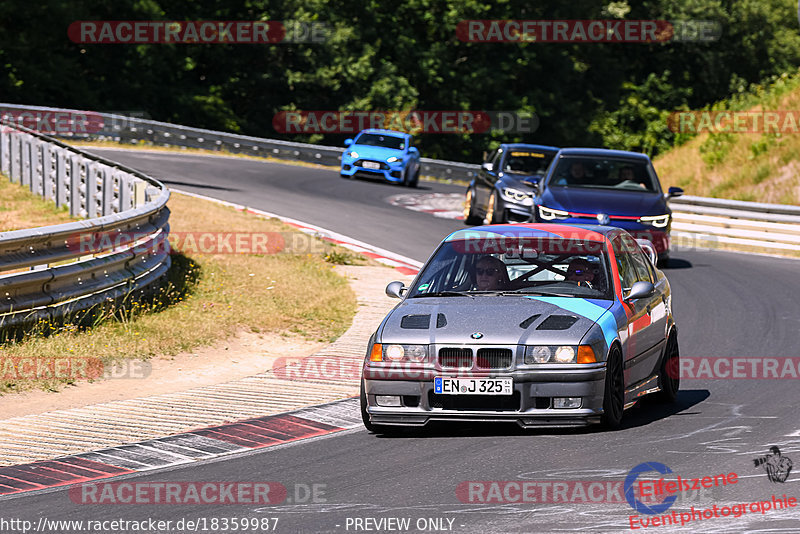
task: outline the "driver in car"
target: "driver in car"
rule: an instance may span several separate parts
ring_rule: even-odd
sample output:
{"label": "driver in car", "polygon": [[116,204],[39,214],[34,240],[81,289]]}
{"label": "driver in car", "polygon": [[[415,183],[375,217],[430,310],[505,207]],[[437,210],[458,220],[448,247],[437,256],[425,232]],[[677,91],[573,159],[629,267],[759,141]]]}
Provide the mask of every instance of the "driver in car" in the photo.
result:
{"label": "driver in car", "polygon": [[482,291],[501,290],[506,289],[509,283],[508,271],[504,262],[497,258],[492,256],[483,256],[477,263],[474,269],[475,290]]}

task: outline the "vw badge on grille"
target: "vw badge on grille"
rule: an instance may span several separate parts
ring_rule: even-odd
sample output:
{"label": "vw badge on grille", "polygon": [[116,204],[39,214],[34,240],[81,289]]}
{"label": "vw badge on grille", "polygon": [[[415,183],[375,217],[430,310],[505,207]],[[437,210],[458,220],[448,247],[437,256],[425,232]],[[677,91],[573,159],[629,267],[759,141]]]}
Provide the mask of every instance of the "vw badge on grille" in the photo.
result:
{"label": "vw badge on grille", "polygon": [[470,337],[473,339],[480,339],[483,337],[483,333],[479,332],[474,332],[476,333],[472,333]]}
{"label": "vw badge on grille", "polygon": [[597,220],[601,225],[605,225],[609,224],[610,220],[610,218],[607,214],[601,213],[596,215]]}

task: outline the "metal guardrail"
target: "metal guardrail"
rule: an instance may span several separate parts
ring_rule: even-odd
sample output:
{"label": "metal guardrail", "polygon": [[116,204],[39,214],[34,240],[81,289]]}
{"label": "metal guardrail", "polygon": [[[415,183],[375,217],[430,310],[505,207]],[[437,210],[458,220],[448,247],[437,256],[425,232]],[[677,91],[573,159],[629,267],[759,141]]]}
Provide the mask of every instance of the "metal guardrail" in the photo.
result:
{"label": "metal guardrail", "polygon": [[672,233],[674,238],[691,240],[695,245],[714,245],[719,244],[760,251],[783,253],[793,253],[800,252],[800,206],[780,205],[689,196],[670,199],[670,206],[673,212]]}
{"label": "metal guardrail", "polygon": [[[56,133],[60,138],[137,143],[143,141],[159,146],[173,146],[222,151],[238,154],[306,162],[338,167],[344,148],[292,142],[241,135],[190,127],[110,113],[102,113],[11,104],[0,104],[0,113],[9,112],[18,120],[33,122],[49,113],[48,121],[61,126],[62,132]],[[452,162],[421,157],[422,175],[439,178],[470,181],[478,170],[480,165]],[[53,113],[62,114],[60,118],[53,117]]]}
{"label": "metal guardrail", "polygon": [[150,290],[166,274],[171,262],[165,242],[169,231],[168,189],[156,180],[128,167],[87,153],[25,128],[0,122],[0,169],[11,181],[60,206],[68,207],[71,215],[88,219],[70,223],[28,229],[0,232],[0,329],[44,319],[54,320],[128,295],[132,292]]}
{"label": "metal guardrail", "polygon": [[[145,141],[155,145],[200,148],[265,157],[338,166],[343,148],[252,137],[184,126],[115,114],[7,104],[0,104],[0,113],[7,110],[19,118],[28,112],[33,118],[36,114],[63,113],[67,131],[61,136],[73,139],[104,140],[134,143]],[[800,222],[800,207],[687,196],[669,200],[674,213],[673,236],[686,239],[697,245],[729,244],[739,247],[786,252],[800,251],[797,226]],[[479,169],[479,165],[422,158],[422,174],[431,177],[470,181]],[[95,119],[89,128],[69,127],[70,117],[74,118],[89,115]]]}

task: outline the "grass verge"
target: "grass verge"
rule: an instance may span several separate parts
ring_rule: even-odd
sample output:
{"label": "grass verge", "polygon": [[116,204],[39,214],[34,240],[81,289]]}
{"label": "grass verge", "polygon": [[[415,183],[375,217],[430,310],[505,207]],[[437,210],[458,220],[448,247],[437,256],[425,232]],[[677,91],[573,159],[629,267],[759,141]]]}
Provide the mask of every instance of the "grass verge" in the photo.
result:
{"label": "grass verge", "polygon": [[[169,203],[171,232],[176,234],[193,232],[254,234],[279,232],[287,240],[299,235],[298,245],[287,247],[288,252],[273,254],[211,254],[196,252],[184,247],[182,254],[173,254],[169,286],[153,298],[141,303],[130,302],[123,306],[97,314],[87,329],[76,320],[57,325],[40,323],[21,338],[0,344],[0,392],[5,393],[34,388],[57,390],[62,384],[75,382],[74,378],[10,378],[3,368],[7,363],[27,358],[40,358],[45,361],[62,358],[97,358],[107,365],[127,359],[146,359],[157,356],[167,356],[213,343],[245,330],[253,332],[294,333],[313,340],[332,341],[348,328],[356,311],[356,299],[346,280],[333,271],[332,263],[373,264],[362,256],[295,231],[275,219],[266,220],[208,201],[173,194]],[[314,253],[299,253],[303,249]]]}
{"label": "grass verge", "polygon": [[79,220],[71,217],[66,206],[59,208],[53,202],[44,200],[40,197],[31,194],[29,190],[9,181],[5,175],[0,174],[0,232],[43,226],[59,224]]}

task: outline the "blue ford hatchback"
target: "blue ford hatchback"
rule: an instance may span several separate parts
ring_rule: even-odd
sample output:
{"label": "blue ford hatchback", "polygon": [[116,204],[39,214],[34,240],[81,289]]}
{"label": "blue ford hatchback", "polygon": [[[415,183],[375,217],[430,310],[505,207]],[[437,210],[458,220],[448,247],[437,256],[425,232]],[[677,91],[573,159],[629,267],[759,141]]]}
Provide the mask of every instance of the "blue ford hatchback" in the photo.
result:
{"label": "blue ford hatchback", "polygon": [[646,239],[652,242],[658,254],[659,262],[667,262],[669,255],[672,213],[667,204],[669,198],[682,195],[684,190],[672,186],[665,195],[649,156],[639,153],[604,149],[576,148],[565,148],[558,152],[549,168],[545,179],[540,183],[538,194],[534,201],[532,221],[571,224],[590,224],[607,225],[623,228],[636,237]]}
{"label": "blue ford hatchback", "polygon": [[376,178],[381,178],[389,182],[414,187],[418,184],[420,169],[420,155],[418,149],[412,145],[412,135],[402,132],[379,129],[367,129],[360,132],[355,139],[347,139],[345,143],[346,149],[342,154],[340,175],[343,179],[358,176]]}

